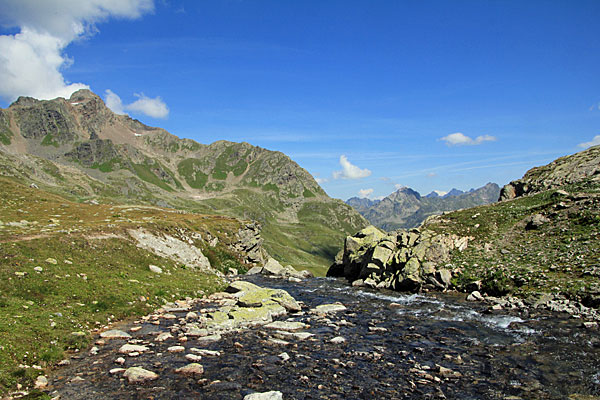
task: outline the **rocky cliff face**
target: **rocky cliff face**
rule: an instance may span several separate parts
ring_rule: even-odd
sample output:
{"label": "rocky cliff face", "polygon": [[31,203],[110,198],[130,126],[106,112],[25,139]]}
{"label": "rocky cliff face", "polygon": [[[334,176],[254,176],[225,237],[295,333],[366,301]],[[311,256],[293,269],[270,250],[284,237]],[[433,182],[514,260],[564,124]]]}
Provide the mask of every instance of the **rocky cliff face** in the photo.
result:
{"label": "rocky cliff face", "polygon": [[522,196],[536,193],[589,179],[595,181],[600,181],[600,146],[595,146],[573,155],[562,157],[545,166],[537,167],[530,170],[520,179],[511,182],[503,187],[500,196],[500,200],[509,200]]}
{"label": "rocky cliff face", "polygon": [[427,196],[423,197],[417,192],[409,188],[402,188],[381,200],[373,202],[367,199],[352,198],[347,201],[371,223],[379,228],[390,231],[396,229],[409,229],[419,226],[428,216],[470,207],[491,203],[497,200],[500,189],[495,183],[489,183],[482,187],[465,193],[453,189],[450,193],[443,196]]}
{"label": "rocky cliff face", "polygon": [[180,139],[162,129],[150,127],[128,117],[112,113],[98,96],[87,90],[79,90],[68,99],[61,98],[45,101],[22,97],[5,110],[0,110],[0,161],[5,173],[81,200],[152,204],[257,221],[263,226],[265,246],[273,256],[293,265],[327,265],[332,257],[334,242],[367,225],[366,221],[350,207],[340,201],[329,198],[309,173],[284,154],[243,143],[220,141],[206,145],[187,139]]}

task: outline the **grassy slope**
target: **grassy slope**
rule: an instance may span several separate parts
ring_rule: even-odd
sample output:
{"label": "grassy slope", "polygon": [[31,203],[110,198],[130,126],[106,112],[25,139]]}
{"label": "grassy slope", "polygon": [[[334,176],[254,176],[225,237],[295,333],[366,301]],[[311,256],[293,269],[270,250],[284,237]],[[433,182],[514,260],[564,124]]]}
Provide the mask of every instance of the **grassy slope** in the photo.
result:
{"label": "grassy slope", "polygon": [[[222,283],[215,275],[198,272],[170,260],[161,258],[138,247],[127,235],[126,229],[141,227],[155,232],[176,235],[181,230],[209,233],[220,238],[219,246],[214,249],[198,244],[209,258],[213,266],[242,266],[223,245],[239,230],[240,222],[228,218],[178,213],[156,208],[126,207],[73,203],[60,196],[37,189],[30,189],[9,178],[0,178],[0,313],[0,392],[13,388],[18,382],[26,383],[42,372],[31,368],[18,368],[19,364],[49,367],[64,357],[64,351],[84,348],[90,337],[90,331],[113,321],[147,313],[158,304],[187,296],[198,296],[221,289]],[[158,275],[148,270],[150,263],[162,267],[166,273]],[[84,336],[77,336],[70,333],[83,331]],[[48,262],[49,257],[55,259],[57,263]]]}
{"label": "grassy slope", "polygon": [[[470,282],[482,279],[485,292],[498,294],[515,293],[525,297],[534,292],[560,292],[568,297],[586,302],[587,293],[598,285],[598,279],[585,271],[599,264],[600,224],[600,183],[583,182],[578,184],[563,187],[570,195],[564,196],[552,190],[491,205],[478,207],[451,213],[430,221],[425,227],[439,232],[452,233],[473,238],[468,248],[462,253],[455,251],[452,256],[453,266],[462,268],[462,273],[455,283],[464,288]],[[536,214],[541,214],[551,219],[537,230],[525,230],[528,218]]]}

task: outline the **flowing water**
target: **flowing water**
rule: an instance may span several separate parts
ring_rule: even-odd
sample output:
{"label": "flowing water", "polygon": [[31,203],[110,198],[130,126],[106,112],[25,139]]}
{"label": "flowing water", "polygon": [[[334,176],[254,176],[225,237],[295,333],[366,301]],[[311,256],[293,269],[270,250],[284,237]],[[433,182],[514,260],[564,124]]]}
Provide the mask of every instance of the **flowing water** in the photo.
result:
{"label": "flowing water", "polygon": [[[348,310],[322,315],[306,313],[291,318],[311,325],[305,331],[316,335],[308,340],[290,340],[290,345],[276,345],[270,340],[272,333],[260,327],[226,335],[218,342],[207,344],[203,348],[221,351],[221,357],[203,357],[204,374],[202,379],[184,379],[172,373],[173,368],[187,364],[183,357],[165,352],[157,361],[156,354],[141,355],[134,362],[159,373],[161,380],[136,386],[109,374],[107,370],[114,368],[115,350],[121,344],[107,344],[96,358],[82,357],[52,380],[62,399],[138,398],[149,399],[241,399],[248,393],[275,390],[282,391],[284,399],[409,399],[436,398],[461,399],[563,399],[572,396],[600,396],[600,341],[597,330],[583,328],[581,322],[561,314],[532,311],[488,313],[486,305],[464,302],[464,296],[444,294],[428,295],[379,292],[350,287],[341,280],[314,278],[298,284],[256,276],[247,279],[262,286],[284,289],[311,308],[321,304],[342,302]],[[76,384],[67,382],[75,372],[85,380]],[[340,336],[346,341],[332,344],[331,339]],[[128,359],[128,366],[135,365]]]}

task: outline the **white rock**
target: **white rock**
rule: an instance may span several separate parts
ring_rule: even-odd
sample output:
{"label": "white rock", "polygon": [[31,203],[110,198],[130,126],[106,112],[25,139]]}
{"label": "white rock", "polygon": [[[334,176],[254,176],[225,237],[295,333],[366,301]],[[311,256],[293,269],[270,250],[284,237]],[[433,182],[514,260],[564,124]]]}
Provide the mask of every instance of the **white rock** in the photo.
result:
{"label": "white rock", "polygon": [[192,362],[197,362],[201,361],[202,357],[200,355],[194,354],[188,354],[184,357],[189,361]]}
{"label": "white rock", "polygon": [[135,352],[141,353],[142,352],[148,351],[148,347],[141,345],[123,344],[125,345],[121,346],[118,352],[122,354],[127,354]]}
{"label": "white rock", "polygon": [[114,368],[109,371],[109,373],[112,375],[117,374],[125,371],[127,369],[121,368]]}
{"label": "white rock", "polygon": [[245,396],[243,400],[283,400],[283,396],[281,392],[277,391],[269,391],[271,392],[257,393],[250,394]]}
{"label": "white rock", "polygon": [[172,353],[177,353],[186,351],[184,346],[171,346],[170,348],[169,346],[167,350]]}
{"label": "white rock", "polygon": [[159,334],[155,340],[155,341],[160,342],[162,342],[168,339],[173,338],[173,336],[171,333],[167,332],[162,332],[164,333]]}
{"label": "white rock", "polygon": [[162,268],[159,267],[154,265],[149,265],[149,270],[155,273],[160,274],[163,272]]}
{"label": "white rock", "polygon": [[41,375],[37,377],[35,381],[34,386],[37,389],[41,389],[45,388],[48,384],[48,380],[45,376]]}
{"label": "white rock", "polygon": [[334,344],[340,344],[346,342],[346,339],[340,336],[338,336],[331,339],[330,342]]}
{"label": "white rock", "polygon": [[176,373],[188,376],[198,376],[203,374],[204,370],[202,365],[197,363],[192,363],[177,369],[176,368],[175,373]]}
{"label": "white rock", "polygon": [[122,365],[125,363],[125,359],[122,357],[120,357],[115,360],[116,365],[117,364]]}
{"label": "white rock", "polygon": [[139,383],[158,379],[158,375],[151,371],[146,370],[140,367],[131,367],[126,370],[123,375],[127,378],[129,383]]}

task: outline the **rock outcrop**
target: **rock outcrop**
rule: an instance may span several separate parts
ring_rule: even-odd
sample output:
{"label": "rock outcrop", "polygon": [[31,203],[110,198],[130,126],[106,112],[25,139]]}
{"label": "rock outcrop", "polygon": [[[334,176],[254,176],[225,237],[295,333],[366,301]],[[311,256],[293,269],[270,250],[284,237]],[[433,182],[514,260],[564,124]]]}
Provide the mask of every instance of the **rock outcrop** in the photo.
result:
{"label": "rock outcrop", "polygon": [[522,178],[511,182],[502,188],[499,199],[500,201],[513,199],[519,197],[561,187],[588,179],[596,181],[600,180],[600,146],[595,146],[578,153],[560,158],[547,165],[530,169]]}
{"label": "rock outcrop", "polygon": [[343,251],[336,257],[336,261],[330,268],[327,275],[334,277],[345,277],[356,286],[367,286],[406,291],[418,291],[424,288],[445,289],[451,286],[452,271],[444,267],[449,258],[451,251],[455,249],[462,251],[467,247],[469,238],[452,235],[437,234],[433,231],[416,229],[395,231],[387,234],[373,226],[369,226],[356,234],[346,238]]}

